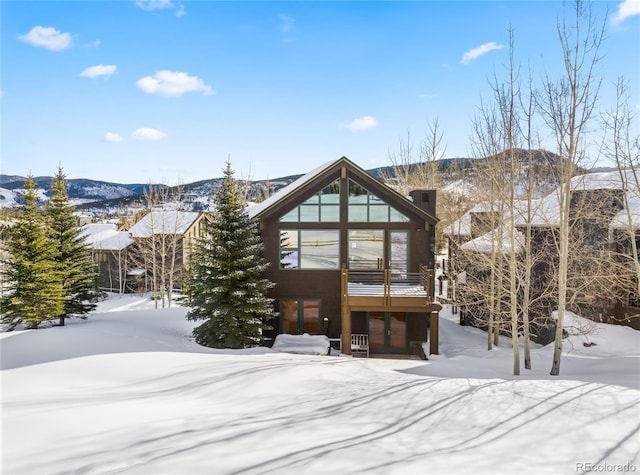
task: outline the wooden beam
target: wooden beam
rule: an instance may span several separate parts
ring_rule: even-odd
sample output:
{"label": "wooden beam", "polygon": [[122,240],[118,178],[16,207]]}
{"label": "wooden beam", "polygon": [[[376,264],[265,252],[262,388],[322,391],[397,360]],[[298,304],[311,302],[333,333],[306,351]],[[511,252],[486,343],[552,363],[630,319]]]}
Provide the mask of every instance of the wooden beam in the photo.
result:
{"label": "wooden beam", "polygon": [[341,343],[342,353],[349,355],[351,354],[351,310],[349,306],[348,293],[348,272],[345,266],[343,266],[341,276]]}
{"label": "wooden beam", "polygon": [[439,340],[439,312],[435,311],[430,312],[430,329],[429,333],[430,349],[430,354],[438,354]]}

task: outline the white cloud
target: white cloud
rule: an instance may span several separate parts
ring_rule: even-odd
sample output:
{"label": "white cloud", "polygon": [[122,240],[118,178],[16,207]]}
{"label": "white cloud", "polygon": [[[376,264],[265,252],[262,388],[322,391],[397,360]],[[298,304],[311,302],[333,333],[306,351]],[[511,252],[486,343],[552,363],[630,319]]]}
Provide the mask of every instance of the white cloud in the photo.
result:
{"label": "white cloud", "polygon": [[101,44],[100,40],[94,40],[94,41],[89,43],[85,43],[83,46],[86,48],[99,48]]}
{"label": "white cloud", "polygon": [[45,48],[54,51],[60,51],[71,47],[73,43],[71,35],[68,33],[63,33],[52,27],[35,26],[26,34],[18,36],[18,39],[33,46]]}
{"label": "white cloud", "polygon": [[177,17],[182,17],[187,13],[183,4],[179,2],[174,2],[170,0],[139,0],[135,3],[139,8],[145,11],[168,10],[172,10],[177,8],[175,15]]}
{"label": "white cloud", "polygon": [[175,8],[175,4],[170,0],[138,0],[136,3],[137,6],[143,10],[148,11],[160,10],[167,9],[171,9]]}
{"label": "white cloud", "polygon": [[131,138],[138,140],[144,140],[155,141],[160,140],[166,136],[166,134],[159,130],[151,128],[139,128],[132,133]]}
{"label": "white cloud", "polygon": [[618,10],[612,18],[612,22],[615,24],[619,24],[631,16],[640,15],[640,0],[623,0],[618,6]]}
{"label": "white cloud", "polygon": [[365,116],[354,120],[350,123],[343,127],[353,131],[358,131],[365,130],[378,126],[378,121],[371,116]]}
{"label": "white cloud", "polygon": [[87,68],[80,73],[80,76],[84,77],[95,78],[101,76],[109,76],[113,74],[117,71],[117,66],[113,65],[105,65],[99,64],[101,65],[92,66]]}
{"label": "white cloud", "polygon": [[491,51],[496,50],[502,49],[506,46],[498,44],[494,42],[490,42],[482,45],[476,48],[471,49],[464,54],[460,62],[462,64],[466,64],[475,59]]}
{"label": "white cloud", "polygon": [[294,27],[295,23],[295,19],[291,16],[284,14],[279,15],[281,30],[286,33],[290,32]]}
{"label": "white cloud", "polygon": [[155,73],[154,77],[147,76],[138,80],[136,84],[140,89],[149,94],[159,94],[165,96],[180,96],[185,93],[201,91],[205,95],[211,95],[215,94],[211,86],[207,85],[200,79],[194,76],[190,76],[186,73],[182,72],[175,72],[168,70],[162,70]]}
{"label": "white cloud", "polygon": [[111,132],[108,132],[104,135],[103,140],[110,143],[119,143],[123,141],[123,138],[119,134]]}

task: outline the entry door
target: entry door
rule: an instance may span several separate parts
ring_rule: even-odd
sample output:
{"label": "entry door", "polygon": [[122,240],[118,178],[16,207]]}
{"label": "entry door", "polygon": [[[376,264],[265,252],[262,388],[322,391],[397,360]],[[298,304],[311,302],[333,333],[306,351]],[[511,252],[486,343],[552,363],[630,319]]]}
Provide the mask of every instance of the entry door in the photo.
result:
{"label": "entry door", "polygon": [[320,324],[320,300],[312,299],[286,299],[281,301],[281,323],[282,333],[289,334],[300,334],[307,333],[313,335],[321,333]]}
{"label": "entry door", "polygon": [[407,352],[407,338],[406,313],[398,312],[369,312],[368,314],[370,351],[376,353],[403,353]]}

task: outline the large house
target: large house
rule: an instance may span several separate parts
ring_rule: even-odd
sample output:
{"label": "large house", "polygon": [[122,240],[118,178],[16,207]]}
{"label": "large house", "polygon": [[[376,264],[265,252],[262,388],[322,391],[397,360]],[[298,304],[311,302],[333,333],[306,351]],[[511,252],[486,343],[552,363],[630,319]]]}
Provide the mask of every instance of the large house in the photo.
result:
{"label": "large house", "polygon": [[405,197],[379,181],[346,158],[342,157],[317,168],[279,191],[264,201],[248,208],[249,215],[258,221],[264,244],[265,257],[270,263],[266,277],[276,283],[271,295],[279,312],[272,334],[326,334],[331,338],[340,339],[342,352],[350,354],[353,343],[364,342],[371,353],[410,353],[428,338],[430,328],[430,353],[437,353],[437,328],[439,304],[434,303],[433,280],[435,233],[435,190],[417,190]]}
{"label": "large house", "polygon": [[[574,177],[571,182],[569,267],[568,271],[569,307],[583,316],[628,325],[640,330],[640,305],[638,294],[637,250],[640,245],[640,192],[632,170],[584,174]],[[449,243],[450,259],[449,273],[452,278],[448,290],[456,293],[448,296],[461,306],[461,322],[482,326],[487,314],[487,289],[482,289],[483,282],[488,287],[491,270],[502,272],[494,263],[489,265],[489,253],[500,254],[504,257],[514,254],[521,256],[529,235],[533,257],[530,317],[534,322],[534,335],[539,342],[547,344],[553,337],[550,328],[555,323],[550,314],[557,308],[556,272],[558,260],[557,241],[560,218],[559,192],[555,191],[538,200],[516,202],[513,210],[501,210],[499,204],[481,204],[474,207],[444,231]],[[506,259],[501,266],[506,270]]]}

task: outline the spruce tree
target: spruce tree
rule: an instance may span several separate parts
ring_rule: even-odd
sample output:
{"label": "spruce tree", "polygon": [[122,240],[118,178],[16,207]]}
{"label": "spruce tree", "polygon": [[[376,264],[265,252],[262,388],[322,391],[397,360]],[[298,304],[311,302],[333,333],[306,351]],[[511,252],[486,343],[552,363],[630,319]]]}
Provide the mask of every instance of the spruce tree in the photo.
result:
{"label": "spruce tree", "polygon": [[55,258],[62,281],[65,297],[64,311],[60,315],[59,325],[64,325],[66,315],[83,315],[95,309],[96,305],[92,303],[96,296],[96,274],[95,267],[90,258],[90,251],[81,234],[81,230],[74,215],[75,207],[69,203],[66,178],[60,166],[52,181],[52,191],[51,202],[47,209],[47,213],[52,231],[51,235],[56,244],[57,250]]}
{"label": "spruce tree", "polygon": [[268,264],[262,256],[263,245],[259,235],[257,223],[249,217],[243,207],[244,201],[234,180],[230,162],[227,162],[224,179],[214,198],[216,209],[211,223],[207,224],[206,235],[198,243],[191,256],[191,264],[186,283],[186,291],[191,309],[185,318],[194,321],[205,320],[193,332],[197,342],[205,346],[217,348],[243,348],[255,346],[261,342],[262,330],[269,329],[267,321],[277,315],[273,310],[273,299],[267,297],[267,291],[275,285],[263,276]]}
{"label": "spruce tree", "polygon": [[2,274],[4,287],[1,302],[2,322],[9,325],[10,331],[23,321],[32,329],[37,328],[42,321],[59,316],[64,310],[64,293],[58,267],[55,261],[56,245],[50,235],[51,231],[47,218],[38,207],[36,188],[33,178],[30,174],[25,184],[24,205],[20,208],[15,224],[10,231],[7,243],[8,258],[3,261]]}

